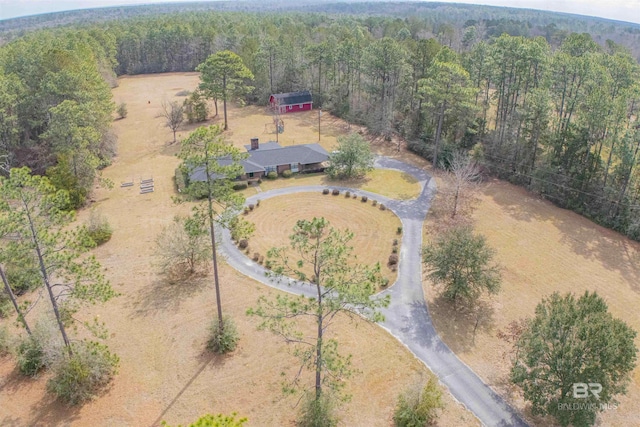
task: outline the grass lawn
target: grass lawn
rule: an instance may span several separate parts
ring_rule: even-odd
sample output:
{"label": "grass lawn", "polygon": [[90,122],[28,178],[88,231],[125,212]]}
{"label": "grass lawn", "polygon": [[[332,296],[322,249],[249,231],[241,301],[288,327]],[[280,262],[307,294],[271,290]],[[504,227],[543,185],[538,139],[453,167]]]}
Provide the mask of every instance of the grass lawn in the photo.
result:
{"label": "grass lawn", "polygon": [[[249,418],[249,426],[293,426],[297,397],[282,397],[281,381],[294,375],[298,365],[289,348],[272,334],[256,331],[257,320],[244,315],[261,294],[276,292],[241,275],[222,262],[220,268],[223,310],[236,321],[241,337],[239,348],[231,355],[220,357],[204,352],[209,325],[216,308],[211,276],[181,285],[168,285],[153,264],[154,240],[164,226],[170,224],[174,215],[188,212],[191,204],[174,205],[171,199],[175,194],[172,176],[180,160],[175,157],[178,147],[159,115],[162,99],[183,101],[176,94],[184,89],[193,90],[200,82],[195,72],[122,77],[113,92],[115,103],[127,102],[128,118],[114,122],[114,130],[119,139],[118,157],[102,174],[117,184],[113,189],[96,189],[92,205],[107,217],[114,230],[113,239],[93,252],[106,269],[106,276],[121,295],[108,303],[83,309],[79,314],[84,320],[99,315],[110,332],[107,344],[120,358],[119,373],[105,394],[81,407],[67,407],[56,402],[45,391],[47,373],[35,379],[24,379],[15,369],[15,361],[9,356],[0,360],[0,426],[158,426],[163,419],[171,425],[192,423],[202,414],[236,412]],[[353,355],[352,362],[358,373],[348,381],[346,392],[353,396],[339,411],[343,426],[390,426],[397,395],[416,381],[430,375],[429,370],[402,345],[381,328],[340,318],[331,333],[340,343],[341,353]],[[264,123],[271,120],[262,108],[230,108],[230,135],[247,144],[250,136],[261,135]],[[438,422],[441,427],[478,426],[476,418],[445,392],[444,400],[447,405]],[[284,118],[287,131],[280,136],[287,142],[313,142],[314,128],[307,116],[295,114]],[[323,117],[323,145],[346,131],[345,124],[326,113]],[[368,209],[370,213],[390,221],[395,215],[352,201],[352,209]],[[154,193],[140,195],[137,186],[140,179],[154,177]],[[187,126],[177,134],[183,140],[195,126]],[[120,188],[119,182],[136,180],[136,187]],[[13,333],[13,319],[0,319],[0,325],[8,325]],[[79,221],[85,221],[90,213],[88,209],[79,212]],[[391,243],[388,235],[382,248],[389,252]],[[274,227],[280,223],[280,214],[271,217]],[[270,209],[267,202],[255,214]],[[291,229],[281,236],[284,243]],[[206,124],[220,123],[218,118]]]}
{"label": "grass lawn", "polygon": [[[358,179],[344,180],[332,180],[326,175],[322,173],[306,174],[296,174],[289,178],[279,178],[275,180],[263,179],[260,188],[264,192],[272,189],[305,185],[324,185],[328,187],[347,187],[371,192],[385,196],[393,199],[402,200],[412,199],[418,197],[420,190],[420,183],[412,176],[403,172],[385,169],[375,169],[362,178]],[[246,195],[253,195],[257,193],[254,187],[247,189]]]}
{"label": "grass lawn", "polygon": [[[596,292],[605,299],[612,314],[628,323],[631,327],[640,332],[640,318],[637,313],[640,306],[640,244],[612,231],[599,226],[572,212],[558,208],[521,188],[504,182],[494,180],[482,185],[477,193],[478,201],[471,219],[477,232],[486,236],[488,244],[497,251],[496,259],[502,266],[503,287],[500,294],[483,303],[487,317],[480,323],[474,341],[473,332],[475,320],[451,309],[425,281],[425,290],[436,329],[450,348],[489,384],[521,409],[527,408],[519,392],[508,386],[509,346],[496,337],[496,332],[515,320],[533,316],[535,307],[543,297],[555,292],[582,294],[587,290]],[[600,426],[640,426],[640,416],[637,403],[640,399],[640,368],[635,368],[627,395],[621,398],[619,408],[603,413]],[[425,227],[427,241],[446,219],[447,213],[437,207],[443,205],[446,183],[440,178],[437,183],[439,191]],[[535,420],[534,425],[548,426],[551,420]],[[640,338],[636,338],[636,345],[640,346]]]}
{"label": "grass lawn", "polygon": [[[388,257],[392,252],[393,240],[401,238],[396,232],[401,223],[397,216],[388,210],[382,211],[377,207],[372,206],[371,200],[364,204],[360,199],[347,198],[342,194],[336,196],[319,193],[303,193],[287,196],[279,196],[261,201],[260,206],[244,217],[256,225],[256,233],[249,241],[249,257],[256,252],[266,257],[267,250],[273,247],[289,246],[289,238],[296,222],[301,219],[311,220],[315,217],[325,217],[334,228],[341,230],[348,229],[355,234],[350,243],[359,263],[370,265],[380,262],[382,275],[388,279],[391,286],[398,275],[387,266]],[[290,261],[297,261],[295,252],[289,251]],[[307,274],[312,274],[310,269]]]}

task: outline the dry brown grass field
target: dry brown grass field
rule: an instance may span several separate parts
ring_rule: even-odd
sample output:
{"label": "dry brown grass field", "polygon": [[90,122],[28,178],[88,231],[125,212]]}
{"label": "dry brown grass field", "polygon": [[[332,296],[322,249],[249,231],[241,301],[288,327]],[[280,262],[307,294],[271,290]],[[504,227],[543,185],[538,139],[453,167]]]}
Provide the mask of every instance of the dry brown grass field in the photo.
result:
{"label": "dry brown grass field", "polygon": [[[96,189],[92,205],[107,217],[115,230],[112,240],[94,251],[107,270],[108,277],[121,296],[101,306],[91,307],[82,312],[88,318],[98,314],[111,332],[107,344],[121,359],[119,372],[108,391],[83,407],[69,408],[56,402],[45,390],[47,373],[36,379],[24,379],[16,370],[12,358],[0,358],[0,426],[157,426],[163,419],[173,425],[189,423],[206,413],[238,413],[249,418],[249,426],[293,426],[296,398],[283,398],[280,393],[281,371],[291,375],[297,365],[288,348],[276,337],[256,330],[256,320],[244,315],[261,294],[276,292],[241,275],[222,262],[221,277],[224,310],[236,320],[241,337],[239,348],[229,356],[214,356],[204,351],[210,319],[214,312],[214,295],[210,277],[196,280],[184,285],[168,285],[152,266],[154,239],[175,214],[187,212],[190,205],[175,206],[170,199],[175,194],[172,176],[178,161],[170,132],[158,116],[162,99],[174,100],[178,91],[197,87],[197,74],[174,74],[126,77],[119,80],[120,86],[113,90],[115,102],[127,102],[129,117],[113,122],[119,138],[119,154],[112,165],[104,170],[104,176],[117,184],[112,190]],[[416,381],[429,375],[429,371],[403,346],[379,327],[342,319],[330,333],[340,341],[343,354],[353,354],[354,368],[359,371],[348,383],[347,391],[353,398],[339,410],[343,426],[389,426],[397,395]],[[259,108],[230,108],[230,133],[233,142],[241,145],[262,132],[269,117]],[[284,143],[314,142],[317,130],[309,117],[293,115],[285,118],[286,129],[280,140]],[[474,417],[445,392],[446,407],[437,425],[454,427],[479,425]],[[347,125],[324,114],[322,142],[330,147],[336,136],[346,131]],[[137,187],[120,189],[119,182],[152,177],[155,182],[155,193],[140,195]],[[374,144],[380,152],[396,152],[375,140]],[[88,209],[79,213],[79,222],[87,219]],[[184,138],[190,129],[185,127],[177,137]]]}
{"label": "dry brown grass field", "polygon": [[[504,329],[511,321],[533,316],[535,307],[542,298],[554,292],[583,294],[586,290],[597,291],[606,301],[612,314],[640,332],[640,318],[637,311],[640,303],[640,244],[612,231],[599,226],[572,212],[561,209],[521,188],[501,181],[491,180],[478,187],[475,209],[470,218],[477,232],[486,236],[488,244],[497,251],[497,261],[502,267],[503,287],[500,293],[483,304],[488,315],[479,326],[474,340],[473,332],[475,320],[456,311],[438,298],[438,293],[425,281],[425,291],[436,328],[449,347],[492,387],[532,418],[518,391],[508,386],[509,345],[495,336],[499,329]],[[606,412],[600,417],[599,426],[640,426],[640,368],[636,368],[627,395],[621,398],[618,409]],[[449,211],[443,208],[446,203],[446,181],[438,178],[439,191],[425,226],[425,241],[434,236],[446,221]],[[550,419],[536,419],[535,425],[543,426],[552,425]],[[640,345],[640,337],[635,344]]]}
{"label": "dry brown grass field", "polygon": [[[364,203],[359,199],[347,198],[342,194],[335,196],[330,194],[325,195],[319,193],[299,193],[294,195],[274,197],[261,202],[259,206],[245,217],[256,225],[255,236],[249,239],[249,251],[251,255],[256,252],[266,257],[267,251],[273,247],[289,246],[289,237],[297,221],[301,219],[309,220],[321,216],[327,219],[331,226],[339,230],[347,229],[355,234],[349,245],[354,248],[354,254],[359,254],[356,262],[367,265],[380,263],[382,276],[388,279],[388,284],[394,284],[397,274],[387,266],[388,257],[392,253],[393,239],[399,239],[397,228],[402,224],[395,214],[388,210],[382,211],[370,201]],[[294,251],[290,250],[286,252],[291,262],[299,259]],[[304,270],[306,275],[312,275],[312,270]]]}

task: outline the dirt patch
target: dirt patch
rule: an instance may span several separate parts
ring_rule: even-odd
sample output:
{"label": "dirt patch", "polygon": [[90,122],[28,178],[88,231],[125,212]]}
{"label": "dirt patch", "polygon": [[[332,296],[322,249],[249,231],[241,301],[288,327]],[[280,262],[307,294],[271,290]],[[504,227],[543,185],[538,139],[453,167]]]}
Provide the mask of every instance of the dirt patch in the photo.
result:
{"label": "dirt patch", "polygon": [[[220,267],[224,310],[236,320],[241,336],[239,348],[230,356],[220,357],[203,352],[215,303],[211,279],[175,286],[167,285],[152,266],[154,239],[163,227],[170,223],[175,214],[189,211],[190,204],[175,206],[170,198],[175,195],[172,175],[179,161],[175,156],[177,145],[171,145],[172,134],[159,117],[161,101],[179,99],[175,94],[183,90],[193,90],[199,82],[195,73],[171,74],[128,77],[119,79],[120,86],[113,91],[115,102],[127,102],[129,117],[114,122],[114,129],[119,137],[119,154],[113,165],[104,170],[104,176],[116,182],[115,189],[95,189],[93,207],[100,209],[113,226],[114,234],[110,242],[93,251],[107,270],[108,277],[121,296],[104,305],[84,310],[82,316],[100,316],[110,331],[109,347],[122,358],[119,372],[111,387],[104,395],[80,408],[67,408],[55,402],[45,391],[46,375],[34,380],[17,378],[11,358],[0,359],[0,425],[5,426],[156,426],[164,419],[173,425],[191,422],[204,413],[235,412],[250,418],[249,426],[292,425],[296,398],[282,398],[280,391],[281,372],[289,375],[298,365],[283,342],[270,334],[256,331],[256,321],[244,314],[262,293],[273,291],[241,275],[224,264]],[[349,383],[347,390],[354,398],[340,410],[344,425],[389,426],[397,394],[429,371],[403,346],[379,327],[340,319],[333,330],[344,354],[352,353],[354,366],[359,372]],[[248,137],[262,134],[264,117],[256,114],[260,109],[242,109],[230,108],[230,127],[240,144],[248,143]],[[311,118],[301,117],[299,123],[294,116],[285,117],[285,132],[282,136],[296,142],[316,142]],[[440,426],[479,425],[474,417],[446,394],[447,407],[440,420]],[[322,134],[323,145],[347,128],[343,123],[325,114],[328,135]],[[155,192],[139,195],[139,181],[154,178]],[[135,180],[134,187],[119,188],[120,182]],[[184,138],[192,127],[178,131],[178,138]],[[87,209],[78,215],[83,222],[89,214]]]}
{"label": "dirt patch", "polygon": [[[497,251],[497,260],[502,266],[503,287],[499,295],[484,303],[488,313],[473,335],[474,319],[463,313],[453,312],[438,296],[437,292],[425,281],[425,290],[436,328],[444,340],[464,361],[490,385],[522,410],[526,407],[518,392],[509,386],[508,378],[509,360],[507,354],[510,346],[496,337],[496,332],[515,320],[533,315],[535,307],[543,297],[557,291],[561,293],[573,292],[579,295],[587,291],[595,291],[605,299],[613,315],[623,320],[640,332],[640,317],[636,314],[640,302],[640,245],[617,233],[599,226],[572,212],[560,209],[519,187],[495,180],[482,185],[477,193],[479,200],[472,218],[476,231],[486,236],[488,244]],[[636,368],[626,397],[621,398],[618,409],[605,412],[601,417],[601,425],[614,426],[640,425],[640,416],[637,403],[640,399],[640,368]],[[436,210],[430,213],[425,228],[428,240],[439,221]],[[550,419],[535,420],[535,425],[550,425]],[[440,187],[447,184],[442,180],[438,180],[439,192],[436,198],[441,197]],[[635,344],[640,345],[640,337]]]}

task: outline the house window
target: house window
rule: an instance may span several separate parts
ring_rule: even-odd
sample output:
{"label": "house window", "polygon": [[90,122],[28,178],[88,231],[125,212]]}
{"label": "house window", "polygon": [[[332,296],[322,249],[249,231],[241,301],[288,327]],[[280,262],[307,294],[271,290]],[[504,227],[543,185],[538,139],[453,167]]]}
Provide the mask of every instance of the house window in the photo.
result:
{"label": "house window", "polygon": [[276,172],[277,171],[277,167],[275,166],[266,166],[265,169],[266,173],[272,172]]}
{"label": "house window", "polygon": [[248,177],[251,178],[255,177],[254,176],[254,174],[255,173],[252,172],[248,173]]}
{"label": "house window", "polygon": [[296,173],[299,172],[299,164],[297,163],[293,163],[289,166],[291,166],[291,169],[292,173]]}

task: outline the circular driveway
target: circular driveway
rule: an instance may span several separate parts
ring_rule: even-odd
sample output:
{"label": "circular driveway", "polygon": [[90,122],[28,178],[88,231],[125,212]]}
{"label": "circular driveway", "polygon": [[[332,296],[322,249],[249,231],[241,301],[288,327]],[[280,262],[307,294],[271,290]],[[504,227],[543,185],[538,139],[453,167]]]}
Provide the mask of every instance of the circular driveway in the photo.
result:
{"label": "circular driveway", "polygon": [[[391,302],[388,308],[382,310],[386,320],[379,324],[402,343],[433,372],[457,400],[467,407],[485,426],[512,426],[523,427],[527,425],[517,412],[480,379],[474,372],[455,355],[441,339],[434,328],[423,293],[421,256],[423,223],[436,190],[435,183],[425,171],[395,159],[380,157],[375,162],[375,168],[395,169],[410,174],[418,180],[421,186],[421,192],[418,198],[404,201],[394,200],[367,191],[337,186],[331,187],[347,190],[372,197],[383,203],[400,218],[403,228],[402,243],[398,267],[398,278],[392,286],[378,295],[391,295]],[[266,285],[286,292],[314,297],[314,288],[308,285],[284,281],[270,281],[263,266],[252,261],[236,248],[231,239],[228,230],[223,230],[222,247],[228,263],[240,272]],[[327,186],[298,186],[262,192],[247,199],[247,204],[277,196],[302,192],[319,192]]]}

